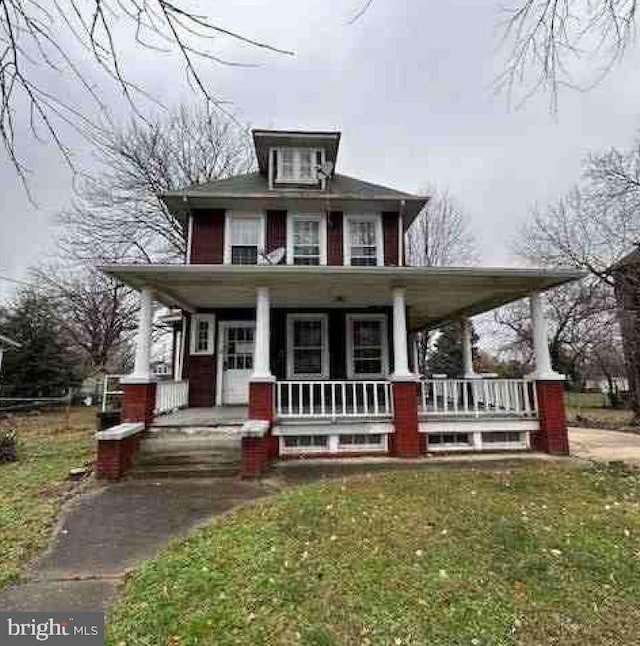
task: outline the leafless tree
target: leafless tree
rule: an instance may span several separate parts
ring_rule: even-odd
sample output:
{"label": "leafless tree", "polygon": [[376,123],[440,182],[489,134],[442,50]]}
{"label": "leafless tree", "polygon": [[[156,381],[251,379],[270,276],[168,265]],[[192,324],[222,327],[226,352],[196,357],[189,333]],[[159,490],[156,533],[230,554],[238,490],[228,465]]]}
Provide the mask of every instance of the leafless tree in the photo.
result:
{"label": "leafless tree", "polygon": [[[477,257],[474,238],[470,229],[469,218],[451,195],[445,191],[434,190],[428,192],[430,199],[414,221],[405,237],[406,260],[408,265],[420,266],[470,265]],[[424,372],[434,331],[424,330],[413,335],[416,345],[418,362],[417,371]]]}
{"label": "leafless tree", "polygon": [[[575,294],[570,287],[558,291],[557,321],[568,320],[583,340],[581,354],[587,353],[592,364],[601,356],[600,369],[604,372],[606,359],[620,354],[621,340],[616,321],[616,262],[633,248],[640,238],[640,145],[636,145],[628,151],[611,150],[586,157],[582,181],[565,197],[543,209],[535,208],[516,245],[516,250],[523,257],[535,263],[550,266],[572,266],[588,272],[588,276],[583,282],[589,292]],[[640,362],[640,328],[627,326],[624,340],[627,362],[627,374],[631,388],[631,406],[640,421],[640,375],[636,372]],[[636,285],[629,285],[631,290],[638,288],[639,273],[631,273],[625,278],[626,282],[636,281]],[[583,316],[592,307],[594,313],[582,321]],[[582,302],[588,305],[585,311]]]}
{"label": "leafless tree", "polygon": [[81,274],[67,271],[59,267],[49,266],[31,271],[40,293],[46,295],[55,306],[68,347],[77,355],[84,376],[107,371],[120,372],[128,354],[136,326],[137,303],[130,296],[129,291],[125,286],[95,270],[89,269]]}
{"label": "leafless tree", "polygon": [[244,128],[223,115],[209,113],[204,109],[184,107],[167,118],[150,123],[135,122],[103,139],[97,153],[97,167],[91,176],[80,180],[72,206],[60,215],[61,231],[60,242],[64,256],[84,263],[172,261],[183,258],[186,249],[184,229],[156,195],[160,192],[179,189],[247,171],[254,163],[248,134]]}
{"label": "leafless tree", "polygon": [[[567,377],[572,385],[581,387],[587,377],[612,365],[604,362],[605,355],[621,357],[621,341],[616,322],[616,305],[612,290],[606,284],[592,280],[586,280],[553,290],[544,296],[545,316],[548,324],[549,348],[553,368]],[[534,370],[533,335],[528,301],[519,301],[515,304],[496,310],[495,319],[502,331],[507,333],[500,352],[505,358],[515,359],[530,370]]]}
{"label": "leafless tree", "polygon": [[624,55],[636,32],[636,0],[518,0],[503,9],[504,15],[501,25],[506,59],[504,70],[497,80],[497,89],[507,91],[511,97],[517,87],[523,87],[524,100],[540,89],[549,93],[552,108],[556,109],[559,90],[564,87],[586,89],[598,83]]}
{"label": "leafless tree", "polygon": [[[99,135],[99,126],[110,120],[109,110],[101,92],[116,89],[138,115],[142,106],[153,99],[146,91],[142,79],[136,76],[132,50],[147,50],[167,61],[182,60],[188,85],[204,98],[209,109],[227,110],[202,73],[214,65],[249,66],[254,64],[224,59],[217,52],[217,43],[224,38],[254,48],[286,54],[290,52],[226,28],[210,17],[197,13],[183,0],[4,0],[0,4],[0,32],[3,44],[0,53],[0,133],[6,151],[21,178],[25,181],[27,169],[21,158],[18,137],[27,128],[35,139],[55,143],[69,166],[74,167],[73,156],[64,135],[64,128],[68,127],[91,139]],[[91,109],[80,108],[79,96],[90,101]]]}
{"label": "leafless tree", "polygon": [[447,191],[439,192],[434,190],[430,195],[430,199],[414,221],[406,236],[406,244],[407,264],[417,266],[432,266],[465,265],[473,263],[477,258],[474,238],[470,229],[469,218],[453,197]]}

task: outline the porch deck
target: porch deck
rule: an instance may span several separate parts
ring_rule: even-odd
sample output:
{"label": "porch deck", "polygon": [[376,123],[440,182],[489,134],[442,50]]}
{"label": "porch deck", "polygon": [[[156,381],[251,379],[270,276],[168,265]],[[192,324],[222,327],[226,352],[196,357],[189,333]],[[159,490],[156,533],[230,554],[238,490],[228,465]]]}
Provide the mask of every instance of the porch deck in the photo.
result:
{"label": "porch deck", "polygon": [[159,428],[182,427],[206,427],[229,426],[241,426],[247,419],[247,406],[217,406],[215,407],[191,408],[186,408],[162,415],[156,416],[153,421],[152,427]]}

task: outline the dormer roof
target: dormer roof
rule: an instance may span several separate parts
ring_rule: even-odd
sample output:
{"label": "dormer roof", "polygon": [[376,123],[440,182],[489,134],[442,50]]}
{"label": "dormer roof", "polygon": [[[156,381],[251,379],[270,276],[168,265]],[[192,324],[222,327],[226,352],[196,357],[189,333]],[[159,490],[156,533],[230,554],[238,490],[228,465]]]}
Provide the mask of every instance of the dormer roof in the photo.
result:
{"label": "dormer roof", "polygon": [[335,169],[341,133],[337,131],[321,131],[275,130],[254,129],[252,132],[259,172],[264,175],[268,175],[269,149],[280,147],[318,148],[324,149],[326,161],[332,162]]}

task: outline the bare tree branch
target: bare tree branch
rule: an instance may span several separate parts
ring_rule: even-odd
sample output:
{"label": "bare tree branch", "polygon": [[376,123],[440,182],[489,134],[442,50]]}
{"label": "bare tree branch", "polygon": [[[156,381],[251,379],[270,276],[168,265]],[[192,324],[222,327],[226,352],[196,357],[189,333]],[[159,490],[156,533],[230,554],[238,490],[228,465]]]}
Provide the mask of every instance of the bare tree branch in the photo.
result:
{"label": "bare tree branch", "polygon": [[[143,81],[136,81],[129,59],[131,45],[168,57],[177,56],[184,64],[186,80],[206,101],[207,109],[214,108],[230,115],[202,73],[211,65],[254,66],[252,62],[232,61],[218,55],[214,49],[216,39],[222,37],[256,49],[287,55],[292,52],[223,27],[209,17],[196,14],[185,7],[186,2],[163,0],[51,0],[47,3],[30,0],[0,0],[0,135],[4,148],[20,179],[27,187],[28,169],[21,156],[22,145],[18,139],[18,124],[24,124],[33,137],[55,145],[70,168],[76,170],[73,156],[62,132],[63,127],[71,128],[93,143],[101,137],[105,123],[110,125],[110,115],[97,87],[99,80],[90,68],[92,64],[108,82],[114,83],[137,116],[143,117],[142,106],[155,99],[145,91]],[[77,87],[90,101],[93,107],[85,110],[78,107],[77,97],[70,98],[70,91]]]}
{"label": "bare tree branch", "polygon": [[564,87],[585,90],[599,83],[622,58],[635,35],[636,0],[521,0],[513,6],[502,8],[504,18],[501,23],[502,45],[506,53],[506,62],[495,83],[496,91],[505,93],[513,100],[517,88],[522,88],[519,99],[524,102],[537,91],[548,91],[552,111],[557,109],[559,90]]}

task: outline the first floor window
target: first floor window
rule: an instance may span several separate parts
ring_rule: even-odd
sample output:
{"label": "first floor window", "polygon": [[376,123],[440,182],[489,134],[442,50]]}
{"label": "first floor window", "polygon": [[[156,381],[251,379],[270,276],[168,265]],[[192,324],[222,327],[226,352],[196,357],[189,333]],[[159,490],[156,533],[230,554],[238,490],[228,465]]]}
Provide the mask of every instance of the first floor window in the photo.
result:
{"label": "first floor window", "polygon": [[232,264],[257,264],[259,252],[263,246],[263,224],[262,217],[258,215],[237,215],[231,214],[227,230],[229,236],[228,247],[228,257],[226,261]]}
{"label": "first floor window", "polygon": [[346,249],[345,257],[346,263],[355,266],[373,266],[385,264],[381,261],[382,251],[381,219],[377,216],[350,216],[345,219],[346,225],[345,245]]}
{"label": "first floor window", "polygon": [[289,377],[326,378],[328,374],[328,340],[327,319],[326,315],[295,315],[288,318],[288,369]]}
{"label": "first floor window", "polygon": [[383,438],[382,434],[347,434],[339,436],[339,443],[340,447],[356,448],[359,447],[378,447],[382,446]]}
{"label": "first floor window", "polygon": [[326,235],[323,218],[319,215],[292,215],[290,221],[288,260],[289,264],[300,265],[315,265],[326,264],[326,256],[325,252],[326,242]]}
{"label": "first floor window", "polygon": [[191,333],[190,350],[191,354],[209,355],[213,354],[214,333],[214,316],[207,314],[194,314],[191,319]]}
{"label": "first floor window", "polygon": [[347,317],[347,335],[349,351],[349,377],[380,377],[385,376],[388,370],[387,363],[387,346],[386,319],[384,315],[353,315]]}

